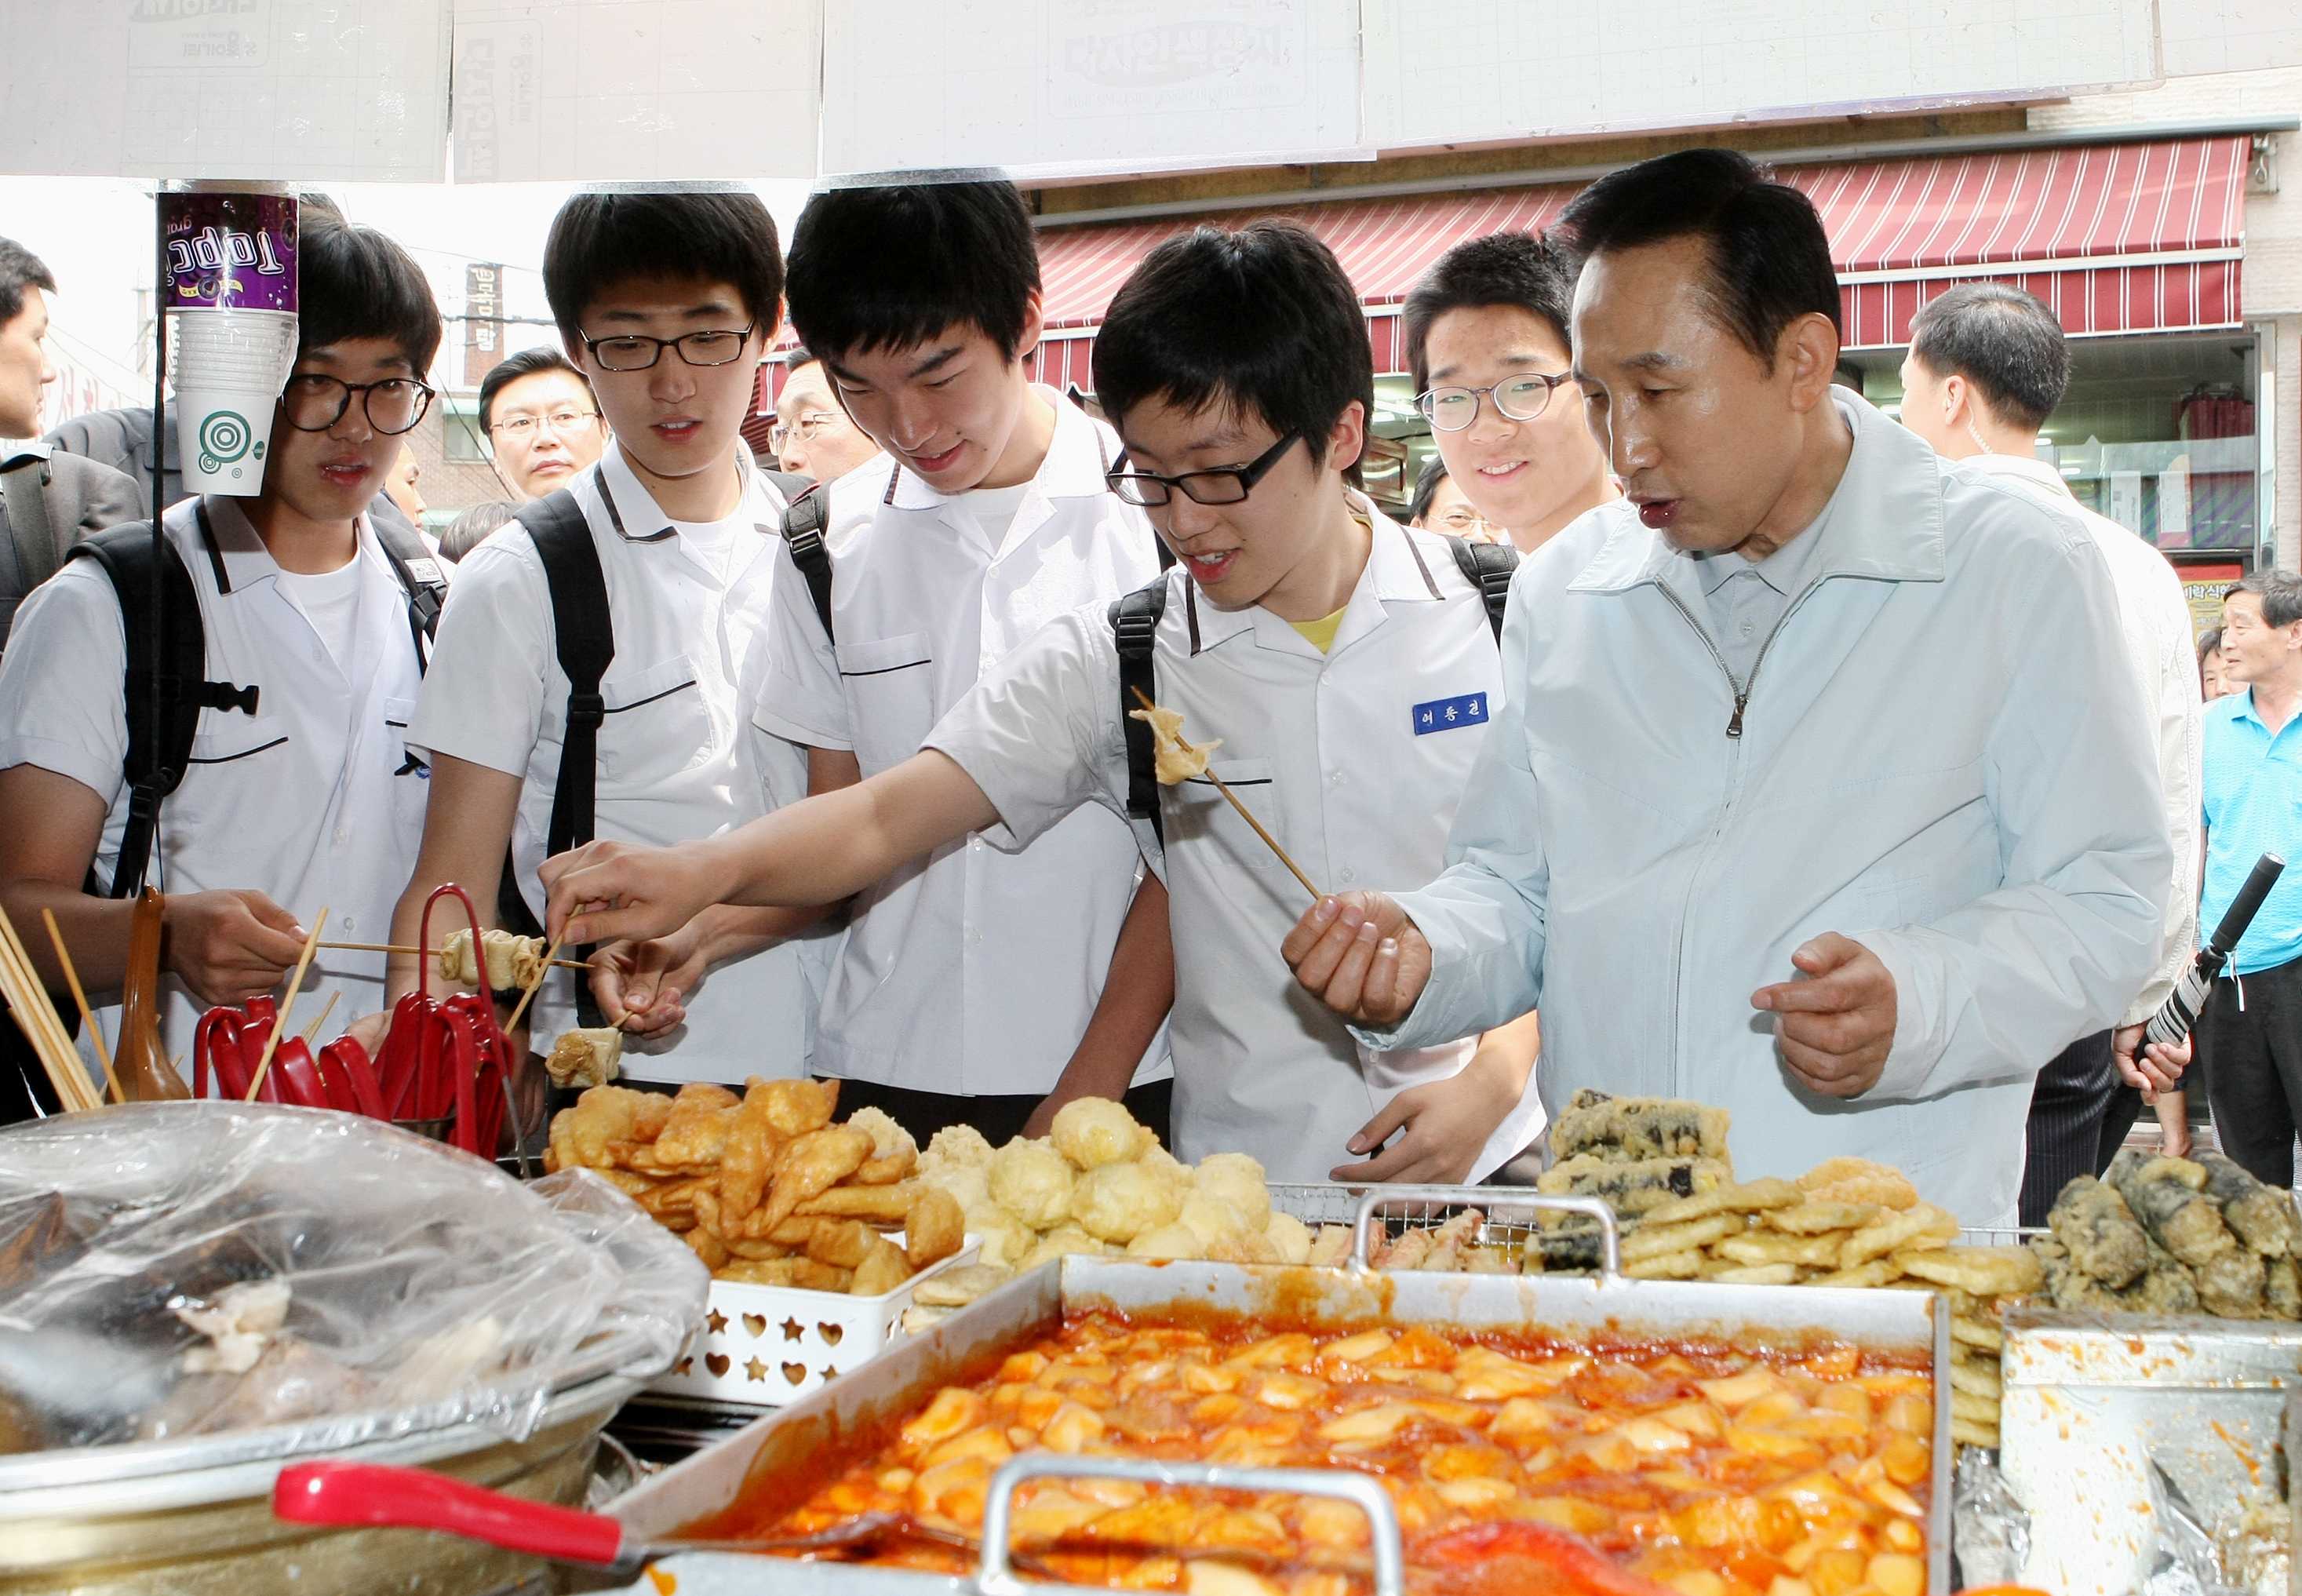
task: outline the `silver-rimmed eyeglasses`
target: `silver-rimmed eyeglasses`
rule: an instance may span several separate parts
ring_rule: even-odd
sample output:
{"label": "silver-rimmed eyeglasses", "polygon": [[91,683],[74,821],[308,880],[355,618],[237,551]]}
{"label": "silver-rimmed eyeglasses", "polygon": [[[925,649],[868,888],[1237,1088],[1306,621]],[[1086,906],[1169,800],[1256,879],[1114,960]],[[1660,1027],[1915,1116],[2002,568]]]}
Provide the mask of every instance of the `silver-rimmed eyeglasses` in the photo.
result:
{"label": "silver-rimmed eyeglasses", "polygon": [[1571,382],[1571,374],[1524,374],[1483,388],[1438,386],[1417,396],[1416,407],[1435,429],[1454,432],[1469,427],[1476,417],[1483,396],[1491,399],[1498,412],[1508,419],[1523,422],[1533,420],[1545,410],[1554,390]]}

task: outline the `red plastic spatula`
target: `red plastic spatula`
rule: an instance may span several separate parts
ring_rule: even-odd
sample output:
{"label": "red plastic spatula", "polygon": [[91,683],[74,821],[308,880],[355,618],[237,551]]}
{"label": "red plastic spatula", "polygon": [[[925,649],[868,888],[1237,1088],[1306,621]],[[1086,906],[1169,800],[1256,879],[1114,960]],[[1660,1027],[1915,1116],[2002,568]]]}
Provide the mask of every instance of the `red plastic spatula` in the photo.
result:
{"label": "red plastic spatula", "polygon": [[882,1539],[920,1538],[975,1551],[975,1541],[895,1514],[867,1514],[811,1537],[777,1540],[641,1540],[614,1517],[511,1496],[423,1470],[376,1465],[322,1462],[290,1466],[280,1472],[273,1493],[273,1513],[281,1520],[317,1525],[416,1528],[441,1532],[555,1561],[634,1577],[655,1558],[684,1551],[782,1553],[828,1550]]}

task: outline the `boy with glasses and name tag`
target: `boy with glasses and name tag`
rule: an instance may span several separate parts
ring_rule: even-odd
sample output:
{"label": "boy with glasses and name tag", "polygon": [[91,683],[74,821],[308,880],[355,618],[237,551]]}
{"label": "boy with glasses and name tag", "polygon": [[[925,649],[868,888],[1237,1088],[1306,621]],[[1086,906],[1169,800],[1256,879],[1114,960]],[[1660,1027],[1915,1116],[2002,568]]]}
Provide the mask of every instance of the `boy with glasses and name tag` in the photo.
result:
{"label": "boy with glasses and name tag", "polygon": [[[441,630],[439,654],[407,734],[433,769],[422,852],[399,909],[392,942],[415,945],[424,901],[443,881],[464,883],[487,917],[521,931],[544,904],[535,871],[543,856],[599,836],[660,844],[728,831],[803,794],[807,772],[799,749],[752,727],[749,713],[766,658],[784,487],[755,467],[739,430],[778,323],[784,273],[773,220],[755,196],[734,193],[578,195],[555,217],[544,257],[545,289],[569,355],[614,433],[611,449],[465,557]],[[738,956],[682,975],[683,1024],[629,1036],[621,1067],[634,1086],[802,1076],[811,1046],[819,956],[802,932],[812,917],[794,917]],[[554,970],[534,1001],[531,1048],[546,1056],[564,1029],[626,1021],[618,1005],[590,1013],[591,993]],[[392,997],[416,985],[416,959],[393,956]],[[596,954],[604,965],[628,971],[634,950],[611,946]]]}
{"label": "boy with glasses and name tag", "polygon": [[[189,498],[164,513],[165,553],[155,563],[148,523],[114,528],[90,540],[22,605],[0,672],[0,901],[53,992],[65,987],[39,912],[54,911],[81,982],[99,1002],[123,979],[135,894],[147,883],[166,893],[162,1040],[168,1055],[188,1054],[199,1012],[273,991],[301,953],[299,918],[330,908],[330,934],[380,942],[416,854],[428,786],[404,742],[446,575],[408,531],[366,512],[434,393],[422,380],[441,340],[440,315],[422,273],[399,246],[313,195],[300,203],[300,346],[273,417],[260,494]],[[298,1012],[323,1018],[315,1047],[384,1005],[383,956],[324,948],[315,956]],[[149,604],[156,583],[165,617],[162,670],[174,676],[185,646],[200,651],[200,680],[174,681],[159,702],[160,748],[146,745],[152,716]],[[116,1033],[117,1010],[105,1008],[97,1023]]]}
{"label": "boy with glasses and name tag", "polygon": [[[1026,846],[1083,808],[1128,817],[1172,895],[1173,1148],[1182,1159],[1243,1150],[1282,1180],[1483,1180],[1522,1152],[1541,1131],[1533,1016],[1448,1046],[1390,1054],[1366,1049],[1295,984],[1278,947],[1311,897],[1207,777],[1228,785],[1323,891],[1411,878],[1437,864],[1501,684],[1495,622],[1512,555],[1395,525],[1348,483],[1373,407],[1372,357],[1357,295],[1331,251],[1298,225],[1264,221],[1231,234],[1203,227],[1155,248],[1112,302],[1094,352],[1096,393],[1128,450],[1106,475],[1118,498],[1140,506],[1180,564],[1134,595],[1055,617],[937,722],[922,752],[849,789],[812,799],[729,836],[660,851],[597,845],[549,863],[551,921],[579,936],[662,934],[713,904],[808,903],[847,892],[972,830],[1003,850]],[[1130,718],[1136,687],[1182,718],[1182,736],[1216,752],[1203,776],[1157,785],[1148,727]]]}

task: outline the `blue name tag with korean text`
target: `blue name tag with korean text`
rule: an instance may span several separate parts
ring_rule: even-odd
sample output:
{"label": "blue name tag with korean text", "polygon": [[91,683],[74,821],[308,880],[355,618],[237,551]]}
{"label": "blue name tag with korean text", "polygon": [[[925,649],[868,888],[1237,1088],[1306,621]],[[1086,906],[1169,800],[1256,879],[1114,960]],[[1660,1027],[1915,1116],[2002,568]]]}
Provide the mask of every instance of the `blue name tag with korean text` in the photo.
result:
{"label": "blue name tag with korean text", "polygon": [[1469,725],[1484,724],[1488,719],[1487,694],[1474,693],[1417,704],[1412,710],[1414,734],[1419,735]]}

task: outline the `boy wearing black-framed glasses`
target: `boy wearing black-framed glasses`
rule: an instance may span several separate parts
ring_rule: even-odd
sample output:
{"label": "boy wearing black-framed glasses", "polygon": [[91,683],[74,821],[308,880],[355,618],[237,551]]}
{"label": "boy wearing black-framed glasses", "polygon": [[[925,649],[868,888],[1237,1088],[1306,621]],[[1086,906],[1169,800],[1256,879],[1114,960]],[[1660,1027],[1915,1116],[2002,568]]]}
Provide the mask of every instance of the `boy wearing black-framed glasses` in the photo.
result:
{"label": "boy wearing black-framed glasses", "polygon": [[[438,311],[423,273],[399,247],[315,195],[301,202],[299,348],[271,425],[260,494],[192,498],[167,509],[163,525],[196,604],[205,681],[186,685],[202,702],[178,784],[159,800],[155,826],[130,826],[130,734],[150,712],[126,676],[127,627],[150,631],[143,607],[126,616],[115,567],[153,572],[146,528],[116,529],[98,558],[73,559],[23,605],[0,672],[0,899],[54,986],[62,985],[38,916],[53,909],[83,983],[101,1004],[125,970],[131,902],[97,895],[143,882],[165,892],[164,1047],[169,1057],[188,1054],[200,1010],[272,991],[297,961],[304,925],[326,905],[330,931],[350,940],[382,941],[420,836],[427,785],[401,739],[424,671],[424,616],[435,611],[445,574],[409,533],[371,514],[391,466],[433,398],[424,378],[441,336]],[[298,1010],[318,1016],[333,997],[315,1046],[384,1002],[382,955],[326,949],[315,955]]]}
{"label": "boy wearing black-framed glasses", "polygon": [[[752,727],[748,711],[765,659],[785,487],[755,466],[740,432],[780,318],[783,272],[774,222],[755,195],[729,193],[577,195],[556,215],[543,256],[545,288],[567,357],[588,384],[614,441],[596,463],[534,502],[466,557],[441,626],[439,652],[407,734],[433,769],[423,850],[399,905],[393,942],[415,945],[424,901],[441,882],[474,886],[484,916],[518,930],[542,905],[535,869],[552,843],[599,836],[661,844],[736,827],[804,794],[805,760],[793,744]],[[720,964],[680,974],[683,1023],[628,1037],[622,1071],[634,1083],[664,1086],[802,1074],[811,1045],[824,932],[768,937]],[[565,1029],[626,1021],[622,1004],[584,1014],[589,997],[557,971],[534,1000],[532,1043],[544,1055]],[[416,960],[394,957],[393,996],[416,985]],[[603,948],[597,956],[619,972],[634,973],[630,949]]]}
{"label": "boy wearing black-framed glasses", "polygon": [[1158,788],[1130,762],[1124,695],[1133,631],[1147,640],[1147,693],[1182,715],[1186,739],[1222,744],[1208,766],[1324,891],[1343,891],[1436,867],[1500,686],[1500,654],[1484,597],[1444,539],[1395,525],[1347,483],[1373,411],[1373,361],[1356,292],[1327,247],[1293,223],[1258,223],[1232,234],[1202,227],[1155,248],[1111,303],[1094,354],[1097,394],[1127,449],[1106,476],[1120,499],[1138,503],[1180,564],[1135,596],[1059,615],[993,669],[927,736],[925,751],[848,790],[812,799],[734,835],[657,853],[595,846],[547,864],[554,924],[594,901],[612,907],[573,914],[574,935],[668,932],[711,903],[778,903],[839,894],[972,830],[998,850],[1032,846],[1080,811],[1128,816],[1167,886],[1174,965],[1172,1145],[1180,1158],[1246,1151],[1283,1180],[1479,1180],[1494,1173],[1536,1138],[1542,1113],[1530,1083],[1537,1041],[1533,1016],[1445,1046],[1395,1054],[1361,1049],[1337,1017],[1303,1001],[1278,947],[1311,897],[1204,777]]}

